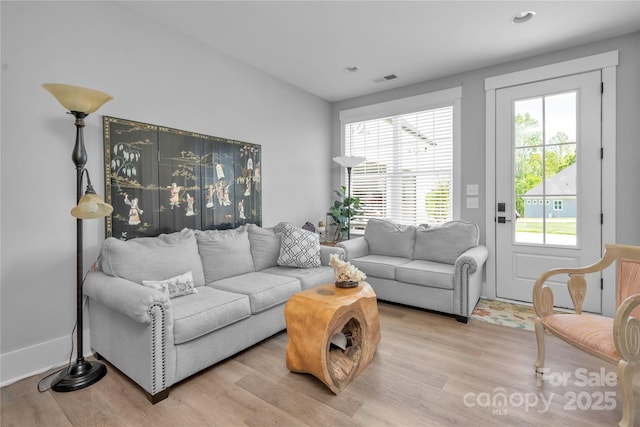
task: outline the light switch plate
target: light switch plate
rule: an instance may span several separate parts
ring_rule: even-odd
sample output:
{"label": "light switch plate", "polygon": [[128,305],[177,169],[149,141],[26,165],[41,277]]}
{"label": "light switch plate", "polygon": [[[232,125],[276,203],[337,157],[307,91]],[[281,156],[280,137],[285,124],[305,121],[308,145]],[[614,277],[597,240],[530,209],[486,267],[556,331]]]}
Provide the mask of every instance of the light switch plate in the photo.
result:
{"label": "light switch plate", "polygon": [[476,197],[467,197],[466,200],[466,207],[469,209],[475,209],[479,207],[479,199]]}
{"label": "light switch plate", "polygon": [[471,195],[469,196],[478,195],[479,193],[479,188],[478,184],[468,184],[466,187],[466,195]]}

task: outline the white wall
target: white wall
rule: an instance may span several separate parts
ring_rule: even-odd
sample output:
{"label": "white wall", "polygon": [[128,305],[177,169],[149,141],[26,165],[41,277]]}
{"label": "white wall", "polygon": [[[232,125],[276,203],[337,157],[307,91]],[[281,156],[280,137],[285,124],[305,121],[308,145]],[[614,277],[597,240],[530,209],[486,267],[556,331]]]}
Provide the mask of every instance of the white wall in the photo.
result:
{"label": "white wall", "polygon": [[[445,89],[462,85],[461,151],[462,175],[460,188],[464,189],[467,184],[480,184],[479,209],[468,209],[461,199],[461,218],[478,223],[481,230],[481,242],[486,242],[485,229],[485,131],[486,119],[484,82],[485,78],[610,51],[618,49],[620,61],[617,70],[617,147],[616,172],[617,188],[616,201],[617,243],[640,245],[640,225],[637,212],[640,212],[640,192],[637,187],[640,180],[640,119],[640,32],[629,35],[560,51],[553,53],[458,74],[405,87],[347,100],[333,104],[333,152],[335,156],[340,152],[339,113],[342,110]],[[332,186],[338,186],[339,170],[334,167],[332,177]]]}
{"label": "white wall", "polygon": [[[85,140],[89,157],[88,166],[96,190],[104,196],[104,178],[101,114],[261,144],[263,152],[263,224],[268,227],[284,219],[298,224],[323,219],[331,198],[330,179],[330,107],[329,103],[197,43],[158,24],[136,16],[130,10],[112,2],[1,2],[2,75],[1,80],[1,265],[0,300],[1,316],[0,367],[2,384],[61,363],[68,359],[70,336],[75,319],[75,221],[68,212],[75,203],[75,170],[70,157],[76,132],[72,118],[40,84],[45,82],[64,83],[97,89],[113,95],[114,99],[86,119]],[[84,221],[85,268],[93,262],[104,238],[104,220]]]}

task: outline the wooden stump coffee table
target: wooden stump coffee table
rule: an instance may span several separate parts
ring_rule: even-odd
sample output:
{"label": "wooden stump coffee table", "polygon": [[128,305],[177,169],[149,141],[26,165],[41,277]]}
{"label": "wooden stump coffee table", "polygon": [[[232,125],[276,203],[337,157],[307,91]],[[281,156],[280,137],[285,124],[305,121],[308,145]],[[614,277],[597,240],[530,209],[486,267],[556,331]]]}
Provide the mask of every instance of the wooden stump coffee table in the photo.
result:
{"label": "wooden stump coffee table", "polygon": [[[361,282],[357,287],[346,289],[338,288],[333,284],[325,284],[293,295],[286,304],[284,309],[288,336],[288,342],[286,354],[286,366],[291,372],[309,373],[321,380],[333,393],[338,394],[371,362],[380,339],[380,332],[378,310],[375,292],[367,282]],[[330,342],[341,341],[341,348]]]}

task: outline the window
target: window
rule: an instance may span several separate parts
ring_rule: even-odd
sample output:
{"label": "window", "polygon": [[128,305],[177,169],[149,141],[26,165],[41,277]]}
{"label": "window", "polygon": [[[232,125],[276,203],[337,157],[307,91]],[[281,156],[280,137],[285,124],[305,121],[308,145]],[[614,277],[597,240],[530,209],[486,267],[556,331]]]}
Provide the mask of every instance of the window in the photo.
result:
{"label": "window", "polygon": [[[341,113],[344,149],[345,155],[366,157],[366,161],[352,169],[351,182],[351,195],[360,199],[364,214],[352,219],[352,229],[364,229],[369,218],[388,218],[403,224],[442,223],[456,218],[457,203],[454,197],[456,176],[455,157],[458,135],[457,125],[459,106],[459,88],[435,93],[436,97],[443,98],[445,91],[449,99],[435,103],[429,103],[430,94],[406,99],[415,106],[402,109],[403,99],[390,103],[395,105],[376,104],[376,111],[364,119],[348,118]],[[347,110],[355,117],[354,110]]]}
{"label": "window", "polygon": [[563,200],[554,200],[553,209],[557,211],[562,211],[563,209]]}

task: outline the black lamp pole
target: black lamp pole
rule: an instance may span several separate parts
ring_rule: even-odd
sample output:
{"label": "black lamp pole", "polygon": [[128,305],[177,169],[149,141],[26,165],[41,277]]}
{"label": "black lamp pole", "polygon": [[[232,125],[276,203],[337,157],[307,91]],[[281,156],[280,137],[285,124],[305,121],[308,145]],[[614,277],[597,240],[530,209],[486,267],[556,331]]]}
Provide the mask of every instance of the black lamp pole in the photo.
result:
{"label": "black lamp pole", "polygon": [[[83,354],[83,235],[83,220],[79,218],[76,221],[77,235],[76,250],[76,313],[77,355],[76,362],[58,376],[53,382],[52,389],[58,392],[67,392],[77,390],[92,385],[105,376],[107,369],[105,365],[99,362],[85,360]],[[87,156],[83,136],[84,118],[89,115],[83,112],[72,111],[71,114],[75,116],[76,138],[72,159],[76,168],[77,204],[82,196],[82,178],[87,160]]]}

